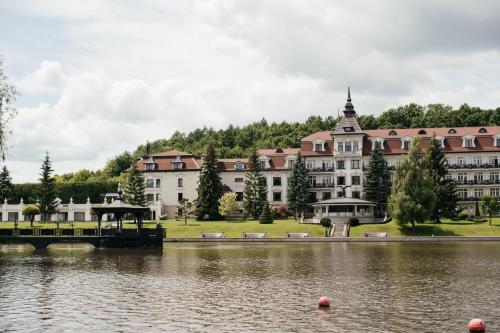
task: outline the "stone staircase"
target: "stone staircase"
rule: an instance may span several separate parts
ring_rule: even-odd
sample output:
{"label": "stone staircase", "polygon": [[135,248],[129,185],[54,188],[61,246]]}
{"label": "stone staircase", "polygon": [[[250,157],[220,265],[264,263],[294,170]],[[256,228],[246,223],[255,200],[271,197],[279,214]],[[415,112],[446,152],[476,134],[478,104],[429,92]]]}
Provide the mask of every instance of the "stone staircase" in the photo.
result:
{"label": "stone staircase", "polygon": [[348,235],[346,233],[347,224],[343,222],[334,222],[333,226],[330,230],[330,234],[328,235],[331,237],[348,237]]}

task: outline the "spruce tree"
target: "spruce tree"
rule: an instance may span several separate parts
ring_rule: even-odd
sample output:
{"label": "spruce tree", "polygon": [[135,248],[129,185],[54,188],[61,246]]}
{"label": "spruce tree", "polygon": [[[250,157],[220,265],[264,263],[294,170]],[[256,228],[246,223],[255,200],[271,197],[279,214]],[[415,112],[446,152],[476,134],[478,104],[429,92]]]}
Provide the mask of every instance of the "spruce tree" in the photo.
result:
{"label": "spruce tree", "polygon": [[5,199],[9,199],[13,186],[12,184],[12,180],[10,176],[10,174],[6,166],[4,165],[1,172],[0,173],[0,204],[2,204],[3,203]]}
{"label": "spruce tree", "polygon": [[257,219],[261,213],[265,203],[267,200],[267,184],[266,179],[262,174],[260,166],[259,156],[255,147],[249,157],[248,168],[246,175],[243,197],[243,206],[245,214],[254,218]]}
{"label": "spruce tree", "polygon": [[205,154],[202,167],[199,178],[197,192],[198,192],[198,196],[196,200],[196,215],[198,220],[203,220],[207,215],[209,220],[215,220],[220,218],[219,209],[219,200],[222,196],[223,192],[218,160],[214,142],[211,139],[208,143]]}
{"label": "spruce tree", "polygon": [[293,213],[296,218],[300,213],[304,211],[307,205],[309,197],[308,191],[309,187],[308,176],[308,172],[306,167],[305,162],[302,158],[300,152],[299,152],[297,156],[297,162],[292,166],[290,177],[288,178],[287,195],[288,207]]}
{"label": "spruce tree", "polygon": [[379,217],[382,216],[383,209],[383,205],[386,204],[391,191],[390,178],[390,172],[387,163],[382,154],[380,148],[376,147],[372,151],[369,160],[364,183],[364,199],[372,202],[376,204],[375,210],[375,215]]}
{"label": "spruce tree", "polygon": [[456,185],[452,179],[445,179],[448,172],[446,158],[439,142],[437,141],[433,135],[426,153],[425,158],[426,167],[434,184],[434,189],[436,196],[436,203],[431,218],[434,223],[440,223],[440,215],[448,216],[454,213],[458,197]]}
{"label": "spruce tree", "polygon": [[395,172],[391,195],[389,200],[393,217],[402,225],[410,223],[415,231],[415,223],[423,223],[431,217],[434,209],[436,198],[433,188],[434,184],[425,166],[425,162],[420,150],[420,139],[416,137],[413,141],[407,156],[398,163]]}
{"label": "spruce tree", "polygon": [[271,210],[269,204],[270,203],[266,200],[263,204],[262,210],[260,215],[259,218],[259,223],[262,224],[269,224],[273,223],[273,218]]}
{"label": "spruce tree", "polygon": [[132,166],[127,175],[126,182],[124,189],[124,194],[126,199],[130,204],[143,207],[147,207],[147,200],[145,192],[145,180],[143,175],[138,168],[137,163],[133,163]]}
{"label": "spruce tree", "polygon": [[55,200],[56,198],[56,184],[55,179],[52,175],[53,170],[52,167],[48,152],[47,152],[44,160],[42,164],[40,177],[40,185],[38,195],[39,204],[42,220],[46,222],[50,215],[56,212],[57,204]]}

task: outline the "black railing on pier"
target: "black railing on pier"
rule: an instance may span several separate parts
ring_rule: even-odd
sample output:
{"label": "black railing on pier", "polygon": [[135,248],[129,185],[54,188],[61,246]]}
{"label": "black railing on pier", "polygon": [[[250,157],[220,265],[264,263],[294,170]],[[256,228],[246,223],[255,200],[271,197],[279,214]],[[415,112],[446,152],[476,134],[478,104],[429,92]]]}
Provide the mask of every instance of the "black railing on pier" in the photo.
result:
{"label": "black railing on pier", "polygon": [[[34,228],[25,228],[21,229],[17,228],[8,229],[0,228],[0,236],[7,236],[20,237],[24,236],[35,237],[69,237],[67,238],[76,237],[136,237],[139,235],[137,229],[124,229],[118,230],[117,228],[101,229],[100,236],[98,228],[83,228],[67,229],[49,228],[45,229],[36,227]],[[166,228],[141,228],[141,236],[146,237],[166,237]]]}

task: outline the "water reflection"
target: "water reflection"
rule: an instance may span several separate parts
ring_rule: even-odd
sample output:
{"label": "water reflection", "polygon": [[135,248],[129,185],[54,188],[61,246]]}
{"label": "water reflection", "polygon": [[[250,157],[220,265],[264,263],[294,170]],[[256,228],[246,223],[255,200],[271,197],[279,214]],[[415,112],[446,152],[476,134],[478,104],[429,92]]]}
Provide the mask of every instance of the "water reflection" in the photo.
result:
{"label": "water reflection", "polygon": [[[481,317],[487,321],[490,331],[498,330],[500,317],[496,309],[500,296],[497,284],[500,267],[500,245],[494,243],[474,244],[346,243],[232,244],[207,244],[168,244],[164,250],[127,250],[97,249],[83,245],[55,245],[44,251],[34,251],[28,247],[14,245],[0,246],[0,331],[117,331],[222,332],[245,331],[296,332],[326,331],[331,332],[427,332],[432,326],[439,332],[461,332],[470,318]],[[332,299],[331,309],[317,309],[316,300],[324,294]]]}

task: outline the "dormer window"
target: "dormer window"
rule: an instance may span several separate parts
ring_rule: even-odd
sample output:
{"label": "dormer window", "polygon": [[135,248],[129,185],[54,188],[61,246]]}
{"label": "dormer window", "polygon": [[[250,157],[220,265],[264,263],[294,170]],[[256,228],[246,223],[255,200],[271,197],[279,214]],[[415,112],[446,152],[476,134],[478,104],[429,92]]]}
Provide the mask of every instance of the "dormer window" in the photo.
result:
{"label": "dormer window", "polygon": [[426,135],[427,133],[425,130],[421,129],[420,131],[419,129],[418,135]]}
{"label": "dormer window", "polygon": [[317,140],[313,142],[314,146],[314,151],[319,152],[324,151],[324,143],[326,143],[322,140]]}
{"label": "dormer window", "polygon": [[267,166],[267,162],[265,161],[261,161],[259,162],[260,164],[260,169],[262,170],[266,169]]}
{"label": "dormer window", "polygon": [[441,148],[445,148],[444,142],[445,138],[441,136],[435,136],[435,140],[437,140],[440,145]]}
{"label": "dormer window", "polygon": [[354,132],[354,128],[351,126],[347,127],[343,127],[345,133],[346,132]]}
{"label": "dormer window", "polygon": [[487,133],[487,129],[485,128],[480,128],[479,131],[479,133]]}
{"label": "dormer window", "polygon": [[260,156],[259,159],[259,166],[261,170],[264,170],[270,168],[269,159],[268,157],[264,156]]}
{"label": "dormer window", "polygon": [[234,167],[236,171],[241,171],[245,169],[245,167],[243,163],[241,162],[236,162],[234,166]]}
{"label": "dormer window", "polygon": [[180,156],[177,156],[172,163],[172,168],[175,170],[179,170],[183,169],[183,166],[184,164]]}
{"label": "dormer window", "polygon": [[372,150],[376,148],[383,150],[384,148],[384,139],[379,137],[373,137],[375,138],[370,138],[370,139],[372,143]]}
{"label": "dormer window", "polygon": [[411,144],[412,138],[407,136],[401,139],[402,142],[401,149],[405,150],[409,150]]}
{"label": "dormer window", "polygon": [[448,134],[456,134],[457,133],[455,129],[451,128],[453,129],[449,129]]}
{"label": "dormer window", "polygon": [[156,164],[153,158],[153,157],[150,156],[144,163],[144,169],[147,171],[154,171],[156,168]]}
{"label": "dormer window", "polygon": [[390,136],[396,136],[397,134],[397,132],[393,130],[392,130],[387,134]]}
{"label": "dormer window", "polygon": [[497,147],[500,147],[500,134],[496,134],[498,135],[493,136],[493,141],[494,139],[493,145]]}
{"label": "dormer window", "polygon": [[471,135],[467,135],[467,136],[462,137],[463,141],[462,147],[469,148],[474,148],[475,146],[475,137]]}

